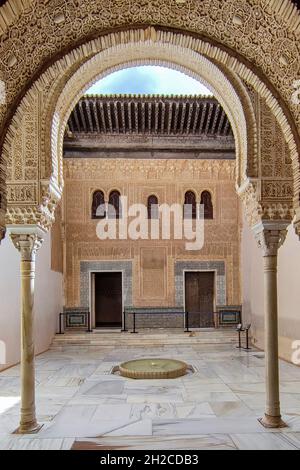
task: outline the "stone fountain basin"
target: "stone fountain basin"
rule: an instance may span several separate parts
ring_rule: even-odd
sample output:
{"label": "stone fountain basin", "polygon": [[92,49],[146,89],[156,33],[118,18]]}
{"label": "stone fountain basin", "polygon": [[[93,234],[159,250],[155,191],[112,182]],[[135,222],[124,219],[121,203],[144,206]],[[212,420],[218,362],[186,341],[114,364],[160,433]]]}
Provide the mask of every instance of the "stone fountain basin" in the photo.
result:
{"label": "stone fountain basin", "polygon": [[122,363],[119,367],[119,371],[121,376],[135,379],[167,379],[176,378],[184,375],[187,373],[188,365],[182,361],[172,359],[158,358],[152,358],[150,359],[147,358],[143,359],[138,359],[129,361]]}

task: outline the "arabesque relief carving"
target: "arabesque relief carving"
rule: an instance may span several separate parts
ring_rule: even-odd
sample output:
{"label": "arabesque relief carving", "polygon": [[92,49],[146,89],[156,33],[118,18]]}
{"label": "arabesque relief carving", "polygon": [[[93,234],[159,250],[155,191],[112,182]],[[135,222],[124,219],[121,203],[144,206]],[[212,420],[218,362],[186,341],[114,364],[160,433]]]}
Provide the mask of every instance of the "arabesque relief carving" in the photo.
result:
{"label": "arabesque relief carving", "polygon": [[[22,134],[27,131],[31,138],[31,145],[26,144],[29,156],[24,169],[24,183],[31,179],[43,179],[44,188],[38,184],[36,190],[38,206],[32,205],[29,209],[29,201],[24,205],[24,200],[16,201],[7,210],[7,223],[13,223],[20,218],[21,213],[27,214],[24,220],[38,220],[38,223],[49,227],[53,221],[55,206],[61,195],[63,185],[61,159],[62,141],[51,140],[46,130],[49,120],[44,117],[52,118],[53,125],[59,126],[59,116],[49,114],[58,97],[63,85],[76,69],[86,60],[105,48],[114,47],[118,44],[146,42],[150,40],[157,44],[162,43],[179,44],[189,50],[200,52],[226,68],[257,90],[266,101],[271,113],[275,115],[282,134],[281,144],[278,142],[278,154],[289,152],[292,163],[294,182],[294,206],[298,203],[295,196],[299,188],[298,153],[294,138],[286,117],[277,100],[266,86],[255,74],[253,70],[242,64],[238,60],[232,61],[228,53],[217,48],[214,49],[206,43],[198,39],[182,35],[178,35],[152,28],[110,34],[99,39],[91,41],[86,47],[79,47],[76,52],[68,54],[68,59],[63,58],[44,73],[38,89],[33,86],[22,106],[30,105],[31,116],[25,117],[23,112]],[[263,28],[258,28],[259,35],[248,34],[248,27],[253,21],[257,28],[257,20],[266,27],[271,17],[271,9],[276,7],[275,2],[266,9],[249,7],[246,14],[243,5],[236,9],[240,13],[233,16],[234,2],[226,2],[226,7],[218,3],[217,8],[212,7],[207,10],[206,2],[201,2],[201,9],[204,8],[202,16],[198,11],[199,2],[187,1],[174,16],[174,11],[179,5],[171,6],[171,0],[167,6],[168,12],[166,16],[172,18],[171,25],[174,20],[183,22],[181,26],[177,23],[177,27],[183,27],[187,18],[184,14],[188,8],[197,13],[197,27],[190,28],[204,27],[203,18],[207,15],[213,15],[215,28],[216,19],[221,14],[215,34],[227,44],[233,42],[237,48],[241,47],[242,54],[254,61],[263,59],[270,49],[262,50],[262,56],[257,52],[261,45],[257,43]],[[20,155],[20,135],[18,140],[15,121],[14,126],[10,128],[3,155],[5,161],[9,163],[15,158],[12,154],[12,145],[16,146],[16,160],[24,158]],[[292,204],[286,200],[270,204],[268,200],[261,213],[271,218],[279,213],[290,217]],[[283,46],[278,44],[282,56],[273,67],[280,67],[280,73],[276,82],[276,86],[282,85],[281,77],[284,70],[295,71],[295,62]],[[20,166],[16,165],[13,176],[10,165],[6,172],[15,179],[21,177]],[[149,14],[148,20],[153,16],[149,9],[139,5],[137,9],[138,15]],[[283,30],[283,23],[276,17],[275,25],[270,34],[276,34],[279,29]],[[67,20],[71,16],[71,8],[67,8],[68,14],[62,16],[61,26],[63,31]],[[260,184],[256,192],[259,205],[263,196],[261,189],[267,187]],[[290,32],[282,42],[287,45],[292,39],[294,33]],[[231,36],[227,38],[227,34],[221,27],[221,21],[225,22],[227,31],[231,31]],[[250,141],[248,148],[256,155],[256,146]],[[30,157],[32,151],[37,155],[38,167]],[[284,174],[289,165],[276,165]],[[13,93],[8,88],[7,93],[7,103],[12,99]],[[213,24],[209,20],[205,27],[208,31]],[[9,61],[13,69],[15,60],[4,61],[7,66]],[[242,45],[236,43],[246,37],[247,41]],[[37,6],[36,12],[45,7],[45,4]],[[102,12],[105,17],[106,2],[104,2]],[[257,168],[249,165],[249,173],[255,174],[251,170]],[[85,13],[90,9],[89,5],[85,4],[84,9]],[[255,54],[251,54],[251,48],[255,43]],[[276,54],[272,45],[272,61]],[[123,10],[128,5],[126,1],[122,3]],[[267,76],[272,76],[269,64]],[[285,189],[289,175],[285,174]],[[35,140],[30,132],[35,132],[37,135]],[[225,17],[221,13],[225,8],[227,13]],[[43,120],[40,114],[42,107],[44,114]],[[5,204],[6,197],[4,193],[2,199]],[[160,2],[155,2],[154,10]],[[22,14],[18,21],[23,22]],[[19,78],[18,87],[23,79]],[[267,162],[263,171],[267,171]],[[276,190],[277,195],[283,190]],[[42,196],[43,192],[47,193],[46,197]],[[32,144],[36,146],[35,150],[32,149]],[[230,3],[232,9],[227,10]],[[265,38],[264,45],[269,42]],[[95,4],[95,14],[98,7]],[[281,14],[285,14],[282,7]],[[30,64],[34,66],[35,60]],[[68,2],[64,2],[66,8]],[[240,158],[238,151],[238,163]],[[12,86],[15,81],[11,80]],[[1,109],[5,111],[3,105]],[[239,171],[243,171],[242,166]],[[45,188],[48,183],[48,189]]]}
{"label": "arabesque relief carving", "polygon": [[[57,53],[73,46],[74,43],[85,42],[88,37],[99,35],[105,30],[133,24],[160,25],[201,33],[216,40],[243,55],[251,62],[263,70],[273,84],[280,92],[292,110],[299,124],[299,111],[290,101],[292,82],[299,76],[300,48],[297,34],[300,27],[300,18],[295,6],[291,15],[291,2],[287,0],[279,3],[275,0],[263,3],[256,0],[242,2],[238,0],[215,1],[205,0],[190,0],[180,3],[175,0],[147,0],[142,3],[134,0],[100,0],[89,2],[85,0],[69,1],[53,0],[51,3],[45,0],[26,2],[26,10],[18,5],[15,11],[8,12],[1,8],[0,13],[4,21],[1,22],[2,33],[0,78],[7,82],[7,107],[11,104],[17,95],[39,67]],[[7,108],[3,108],[1,114],[3,119]]]}

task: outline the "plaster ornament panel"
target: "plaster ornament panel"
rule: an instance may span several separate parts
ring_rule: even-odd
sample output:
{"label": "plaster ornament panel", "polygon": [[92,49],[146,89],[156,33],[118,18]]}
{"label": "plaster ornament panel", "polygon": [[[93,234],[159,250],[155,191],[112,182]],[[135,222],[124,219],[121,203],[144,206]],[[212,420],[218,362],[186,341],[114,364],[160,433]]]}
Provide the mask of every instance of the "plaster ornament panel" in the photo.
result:
{"label": "plaster ornament panel", "polygon": [[154,251],[152,247],[142,247],[140,250],[139,289],[139,297],[144,299],[150,302],[159,300],[159,305],[167,300],[168,291],[167,286],[168,282],[167,269],[168,268],[166,247],[156,245]]}
{"label": "plaster ornament panel", "polygon": [[7,190],[7,200],[9,204],[18,204],[22,203],[37,204],[38,200],[37,188],[37,184],[35,183],[26,184],[22,183],[18,183],[14,184],[9,184]]}
{"label": "plaster ornament panel", "polygon": [[292,178],[293,173],[292,162],[289,152],[288,146],[285,141],[281,129],[271,111],[264,101],[260,100],[259,110],[260,114],[260,126],[259,130],[260,136],[261,146],[260,150],[261,154],[261,172],[263,179],[264,177],[285,178],[290,177],[291,183],[291,188],[293,183]]}
{"label": "plaster ornament panel", "polygon": [[282,180],[276,181],[262,180],[262,197],[267,200],[270,199],[276,199],[282,201],[286,200],[289,203],[293,198],[293,189],[291,180]]}
{"label": "plaster ornament panel", "polygon": [[243,206],[245,211],[245,215],[248,223],[250,227],[260,222],[263,210],[260,201],[261,197],[260,196],[260,189],[259,180],[252,180],[237,191],[243,203]]}
{"label": "plaster ornament panel", "polygon": [[36,225],[42,228],[48,230],[54,220],[53,216],[51,219],[49,216],[40,206],[36,206],[21,205],[19,203],[17,207],[9,206],[6,212],[5,221],[6,225]]}
{"label": "plaster ornament panel", "polygon": [[261,205],[262,205],[262,218],[261,216],[262,221],[267,220],[272,220],[276,221],[277,220],[287,221],[287,223],[291,223],[293,219],[294,215],[294,211],[292,203],[285,203],[279,202],[275,203],[273,202],[263,201]]}

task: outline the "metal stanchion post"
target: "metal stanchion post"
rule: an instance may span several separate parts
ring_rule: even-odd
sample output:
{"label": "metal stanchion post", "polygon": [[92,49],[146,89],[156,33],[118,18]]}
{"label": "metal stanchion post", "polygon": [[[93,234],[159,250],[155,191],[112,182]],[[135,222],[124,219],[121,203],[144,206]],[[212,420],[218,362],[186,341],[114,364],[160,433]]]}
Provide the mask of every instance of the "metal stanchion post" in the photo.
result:
{"label": "metal stanchion post", "polygon": [[241,340],[241,332],[244,331],[242,327],[242,324],[239,324],[237,327],[236,331],[238,332],[238,346],[235,347],[239,349],[243,348],[242,347]]}
{"label": "metal stanchion post", "polygon": [[62,328],[61,321],[64,314],[62,313],[60,313],[59,316],[59,333],[57,334],[64,334],[64,332],[62,332]]}
{"label": "metal stanchion post", "polygon": [[122,327],[121,332],[127,332],[128,330],[126,328],[126,313],[124,309],[123,314],[123,329]]}
{"label": "metal stanchion post", "polygon": [[90,311],[88,311],[87,314],[87,324],[88,328],[87,332],[91,333],[92,332],[91,325],[91,320]]}
{"label": "metal stanchion post", "polygon": [[251,325],[246,325],[245,329],[244,329],[246,333],[246,347],[242,348],[245,350],[251,350],[251,348],[249,346],[249,332]]}
{"label": "metal stanchion post", "polygon": [[136,330],[136,314],[134,311],[133,316],[133,331],[130,333],[138,333]]}
{"label": "metal stanchion post", "polygon": [[185,325],[186,327],[185,332],[190,332],[189,327],[189,313],[187,310],[185,313],[186,321],[186,325]]}

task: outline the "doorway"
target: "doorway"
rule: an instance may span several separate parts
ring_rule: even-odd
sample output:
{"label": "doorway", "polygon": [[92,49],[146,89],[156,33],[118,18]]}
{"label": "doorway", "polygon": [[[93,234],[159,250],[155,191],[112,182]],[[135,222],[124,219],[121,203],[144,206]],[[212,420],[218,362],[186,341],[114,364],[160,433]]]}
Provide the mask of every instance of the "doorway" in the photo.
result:
{"label": "doorway", "polygon": [[192,328],[210,328],[214,327],[214,296],[215,272],[185,272],[185,308],[188,313],[189,311],[189,326]]}
{"label": "doorway", "polygon": [[121,328],[122,326],[122,272],[96,272],[94,275],[95,288],[94,292],[95,300],[95,325],[98,329],[100,327]]}

